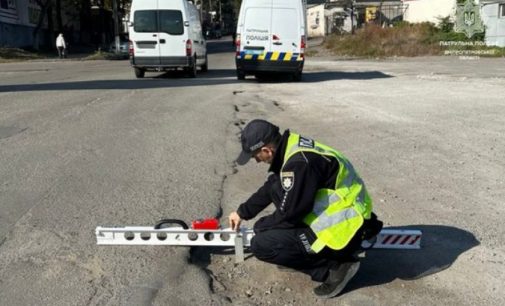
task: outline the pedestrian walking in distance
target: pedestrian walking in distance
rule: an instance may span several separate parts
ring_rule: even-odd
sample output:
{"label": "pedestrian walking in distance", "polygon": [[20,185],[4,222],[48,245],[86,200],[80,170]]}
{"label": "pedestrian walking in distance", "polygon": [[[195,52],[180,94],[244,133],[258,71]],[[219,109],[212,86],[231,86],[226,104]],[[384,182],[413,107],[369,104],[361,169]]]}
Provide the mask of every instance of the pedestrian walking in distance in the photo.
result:
{"label": "pedestrian walking in distance", "polygon": [[60,33],[57,38],[56,41],[56,45],[58,52],[59,58],[61,59],[66,57],[66,45],[64,37],[62,33]]}
{"label": "pedestrian walking in distance", "polygon": [[360,264],[357,254],[362,251],[361,246],[362,241],[371,239],[379,233],[383,224],[372,211],[372,201],[362,180],[349,160],[336,150],[321,143],[287,130],[281,135],[277,126],[265,120],[255,119],[248,123],[241,133],[242,152],[236,161],[240,165],[245,165],[252,157],[258,162],[270,163],[269,175],[264,184],[229,216],[230,227],[235,230],[239,229],[241,221],[253,219],[272,202],[276,209],[272,214],[260,218],[254,225],[255,236],[251,239],[251,251],[257,259],[277,265],[279,269],[290,268],[310,275],[313,280],[320,283],[314,290],[315,295],[321,298],[330,298],[339,294],[358,271]]}

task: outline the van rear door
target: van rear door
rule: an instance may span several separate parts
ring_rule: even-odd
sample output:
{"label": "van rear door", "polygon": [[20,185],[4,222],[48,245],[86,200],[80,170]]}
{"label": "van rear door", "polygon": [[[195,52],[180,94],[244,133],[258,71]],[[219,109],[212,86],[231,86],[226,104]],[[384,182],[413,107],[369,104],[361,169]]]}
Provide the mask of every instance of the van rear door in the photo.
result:
{"label": "van rear door", "polygon": [[135,60],[135,64],[140,65],[160,65],[159,57],[160,51],[158,37],[158,13],[156,8],[157,6],[157,0],[145,0],[151,3],[150,9],[134,11],[133,20],[133,33],[130,33],[130,38],[134,44]]}
{"label": "van rear door", "polygon": [[[175,63],[170,61],[172,61],[174,57],[182,57],[186,56],[186,44],[187,36],[184,31],[188,29],[184,24],[184,16],[182,11],[178,9],[159,9],[159,42],[160,60],[162,65],[171,65]],[[169,58],[172,57],[172,60]]]}
{"label": "van rear door", "polygon": [[258,1],[257,6],[250,6],[246,7],[243,30],[241,34],[241,45],[242,49],[245,53],[245,59],[249,59],[254,56],[260,55],[264,52],[270,51],[271,39],[271,33],[270,28],[272,17],[272,9],[271,11],[272,0],[264,0],[262,1]]}
{"label": "van rear door", "polygon": [[[275,3],[272,12],[271,51],[276,52],[287,53],[291,54],[296,53],[300,53],[301,35],[301,16],[298,8],[291,5],[287,5],[284,7],[280,4]],[[297,1],[289,1],[292,3]],[[290,59],[286,57],[286,61]]]}

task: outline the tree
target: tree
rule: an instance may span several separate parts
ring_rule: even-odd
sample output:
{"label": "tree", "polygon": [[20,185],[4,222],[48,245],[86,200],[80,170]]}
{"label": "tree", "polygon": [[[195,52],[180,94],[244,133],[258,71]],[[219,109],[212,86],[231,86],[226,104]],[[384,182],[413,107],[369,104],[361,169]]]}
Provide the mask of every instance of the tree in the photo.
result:
{"label": "tree", "polygon": [[56,23],[58,31],[61,32],[63,31],[62,16],[61,0],[55,0],[56,18]]}
{"label": "tree", "polygon": [[[55,40],[54,33],[54,26],[53,9],[55,9],[57,30],[60,32],[63,32],[62,16],[62,0],[34,0],[36,4],[40,7],[40,12],[37,24],[32,33],[33,37],[33,48],[38,51],[41,45],[40,37],[40,33],[45,20],[47,20],[49,41],[51,42]],[[70,1],[67,0],[67,3],[63,3],[66,5],[71,5]],[[44,43],[41,44],[44,45]]]}
{"label": "tree", "polygon": [[33,47],[35,50],[39,50],[40,44],[40,40],[39,42],[40,36],[40,29],[42,28],[47,12],[49,8],[52,4],[51,0],[34,0],[40,8],[40,13],[38,22],[32,33],[33,37]]}

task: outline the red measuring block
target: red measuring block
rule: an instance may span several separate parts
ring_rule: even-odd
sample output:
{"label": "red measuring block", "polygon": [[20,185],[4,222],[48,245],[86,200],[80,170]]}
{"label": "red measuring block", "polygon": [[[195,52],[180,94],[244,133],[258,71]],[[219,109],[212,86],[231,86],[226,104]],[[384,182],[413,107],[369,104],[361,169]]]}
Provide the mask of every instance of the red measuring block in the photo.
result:
{"label": "red measuring block", "polygon": [[214,218],[210,218],[212,219],[201,219],[193,221],[192,222],[192,228],[196,230],[202,229],[209,230],[216,230],[220,228],[220,225],[218,219]]}

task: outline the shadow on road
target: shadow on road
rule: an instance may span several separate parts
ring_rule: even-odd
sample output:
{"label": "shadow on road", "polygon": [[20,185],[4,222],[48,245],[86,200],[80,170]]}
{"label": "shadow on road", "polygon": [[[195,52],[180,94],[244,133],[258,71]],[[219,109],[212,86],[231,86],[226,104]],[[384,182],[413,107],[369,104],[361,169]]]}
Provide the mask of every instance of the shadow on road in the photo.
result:
{"label": "shadow on road", "polygon": [[[315,71],[313,72],[304,72],[302,78],[302,83],[314,83],[335,80],[366,80],[377,79],[392,78],[393,76],[377,71],[350,72],[328,71]],[[293,76],[288,74],[265,74],[263,75],[259,75],[258,81],[261,83],[282,83],[289,82],[293,80]]]}
{"label": "shadow on road", "polygon": [[315,82],[319,82],[331,80],[366,80],[377,79],[392,78],[393,76],[377,71],[350,72],[325,71],[323,72],[310,72],[304,73],[303,78],[303,82],[307,82],[310,83]]}
{"label": "shadow on road", "polygon": [[[216,69],[200,74],[194,79],[185,77],[184,72],[180,71],[167,72],[142,79],[110,80],[93,80],[65,82],[26,84],[0,85],[0,92],[50,91],[75,90],[121,90],[140,89],[163,88],[184,87],[207,86],[231,84],[239,83],[256,82],[254,78],[250,77],[243,81],[237,81],[235,69]],[[365,80],[386,78],[390,78],[391,76],[378,71],[352,72],[338,72],[327,71],[323,72],[310,72],[304,73],[302,83],[312,83],[336,80],[342,80],[346,79],[355,80]],[[259,79],[260,82],[277,83],[291,82],[291,76],[287,75],[275,75],[264,76]]]}
{"label": "shadow on road", "polygon": [[366,257],[361,263],[361,267],[358,273],[346,289],[347,292],[363,287],[374,286],[388,283],[396,279],[409,280],[419,279],[442,271],[450,267],[460,255],[476,246],[480,244],[473,234],[467,231],[453,227],[437,225],[412,226],[402,227],[402,229],[417,229],[423,231],[422,242],[422,248],[419,250],[382,250],[378,249],[368,251]]}
{"label": "shadow on road", "polygon": [[[361,266],[355,278],[349,284],[343,292],[349,292],[360,288],[390,283],[396,279],[409,280],[419,279],[442,271],[450,267],[461,254],[480,244],[473,234],[467,231],[453,227],[436,225],[405,226],[400,229],[415,229],[423,231],[422,242],[422,248],[418,250],[406,250],[376,249],[368,251],[366,258],[361,261]],[[206,269],[210,263],[211,254],[234,255],[234,248],[220,248],[196,247],[191,249],[191,262]],[[253,256],[250,251],[246,249],[246,260]]]}
{"label": "shadow on road", "polygon": [[185,72],[181,70],[175,71],[170,71],[164,72],[158,75],[147,76],[147,78],[156,79],[178,79],[182,81],[184,80],[189,83],[194,81],[198,81],[201,79],[208,79],[231,78],[236,78],[236,74],[235,70],[231,69],[212,69],[205,73],[198,74],[196,79],[192,79],[188,78]]}

